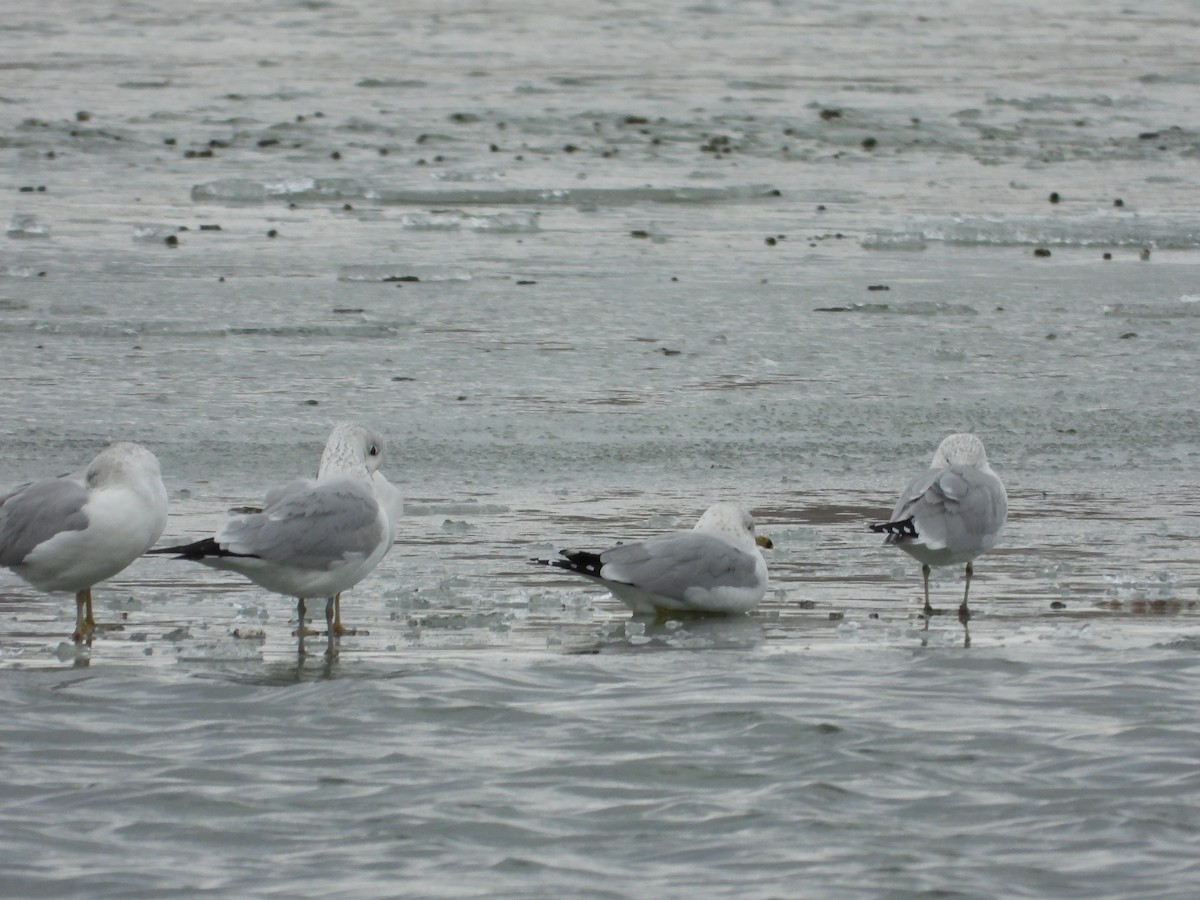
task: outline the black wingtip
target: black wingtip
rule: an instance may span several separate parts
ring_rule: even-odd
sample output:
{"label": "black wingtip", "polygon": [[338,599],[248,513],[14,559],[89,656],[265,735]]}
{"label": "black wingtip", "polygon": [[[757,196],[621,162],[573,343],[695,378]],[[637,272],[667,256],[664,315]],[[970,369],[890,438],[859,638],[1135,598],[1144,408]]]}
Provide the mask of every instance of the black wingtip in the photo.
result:
{"label": "black wingtip", "polygon": [[531,557],[528,561],[532,564],[549,567],[569,569],[571,568],[570,564],[565,560],[561,559],[552,559],[535,557]]}
{"label": "black wingtip", "polygon": [[564,559],[529,558],[530,563],[558,568],[590,576],[599,577],[602,564],[600,554],[588,551],[568,550],[559,551]]}
{"label": "black wingtip", "polygon": [[206,538],[189,544],[160,548],[155,548],[147,551],[147,555],[160,554],[174,554],[175,558],[196,561],[214,557],[244,557],[254,558],[254,554],[245,554],[237,553],[224,549],[212,538]]}
{"label": "black wingtip", "polygon": [[886,534],[890,536],[899,538],[904,537],[917,537],[917,532],[915,526],[913,517],[910,517],[904,520],[892,522],[878,523],[869,525],[869,529],[873,532]]}
{"label": "black wingtip", "polygon": [[601,555],[595,552],[575,550],[564,550],[560,553],[565,559],[565,563],[560,563],[561,567],[586,575],[600,577],[602,565]]}

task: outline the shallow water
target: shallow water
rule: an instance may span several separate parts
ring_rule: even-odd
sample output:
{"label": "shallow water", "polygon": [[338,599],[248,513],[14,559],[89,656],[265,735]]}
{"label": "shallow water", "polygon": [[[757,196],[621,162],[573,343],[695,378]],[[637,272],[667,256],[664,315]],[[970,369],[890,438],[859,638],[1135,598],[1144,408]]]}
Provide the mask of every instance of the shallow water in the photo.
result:
{"label": "shallow water", "polygon": [[[165,542],[200,536],[277,482],[313,472],[332,423],[366,420],[389,439],[385,471],[409,498],[394,550],[346,599],[339,659],[297,655],[293,604],[230,576],[162,558],[143,559],[95,592],[101,629],[90,648],[71,645],[72,605],[0,573],[1,892],[6,896],[319,895],[492,896],[1194,896],[1197,888],[1200,583],[1196,340],[1200,318],[1196,15],[1191,3],[1070,3],[1023,13],[967,1],[927,10],[875,0],[850,7],[801,3],[407,5],[403,15],[366,3],[24,5],[0,27],[0,454],[3,485],[78,466],[109,439],[138,439],[159,455],[173,502]],[[775,542],[767,601],[749,618],[635,622],[607,595],[526,560],[683,527],[720,498],[742,498]],[[962,572],[936,572],[933,603],[951,614],[920,619],[920,573],[865,530],[951,430],[978,432],[1010,494],[1010,518],[999,548],[977,561],[969,632],[955,617]]]}

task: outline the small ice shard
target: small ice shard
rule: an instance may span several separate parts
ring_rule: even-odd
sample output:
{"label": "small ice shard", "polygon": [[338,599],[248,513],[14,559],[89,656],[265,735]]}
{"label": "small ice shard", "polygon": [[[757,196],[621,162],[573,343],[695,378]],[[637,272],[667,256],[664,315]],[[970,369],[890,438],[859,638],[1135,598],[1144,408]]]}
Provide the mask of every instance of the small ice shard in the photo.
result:
{"label": "small ice shard", "polygon": [[15,214],[7,230],[8,237],[15,239],[44,239],[50,237],[50,227],[43,223],[35,216],[31,214]]}

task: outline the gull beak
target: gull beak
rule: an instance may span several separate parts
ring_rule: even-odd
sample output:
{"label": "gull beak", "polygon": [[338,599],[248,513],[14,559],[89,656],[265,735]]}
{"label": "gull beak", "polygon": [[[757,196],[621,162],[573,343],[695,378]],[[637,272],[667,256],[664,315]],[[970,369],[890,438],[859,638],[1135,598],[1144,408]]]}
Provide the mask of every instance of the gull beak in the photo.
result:
{"label": "gull beak", "polygon": [[773,549],[774,545],[770,538],[765,535],[758,535],[755,539],[757,546],[767,549]]}

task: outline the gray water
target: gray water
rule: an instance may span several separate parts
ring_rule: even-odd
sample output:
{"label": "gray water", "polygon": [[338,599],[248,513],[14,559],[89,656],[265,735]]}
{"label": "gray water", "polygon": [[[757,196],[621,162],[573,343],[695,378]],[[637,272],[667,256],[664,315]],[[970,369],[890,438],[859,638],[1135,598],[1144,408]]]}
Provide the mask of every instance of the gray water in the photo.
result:
{"label": "gray water", "polygon": [[[1196,7],[1189,2],[1008,4],[612,3],[176,3],[16,3],[0,25],[0,484],[74,468],[112,439],[140,440],[159,456],[173,503],[164,542],[198,537],[281,481],[312,473],[331,425],[361,419],[388,437],[387,474],[409,501],[391,554],[346,597],[339,658],[297,655],[293,604],[236,578],[172,560],[145,558],[95,591],[100,631],[90,647],[71,644],[73,605],[0,573],[0,892],[7,896],[736,896],[1193,897],[1200,888],[1199,492],[1200,158]],[[596,588],[529,565],[527,558],[687,527],[711,501],[741,499],[775,541],[768,598],[751,617],[641,622]],[[1010,519],[998,549],[977,561],[969,631],[952,615],[920,619],[920,573],[866,532],[949,431],[976,431],[1010,492]],[[933,604],[952,613],[962,590],[961,571],[935,573]]]}

